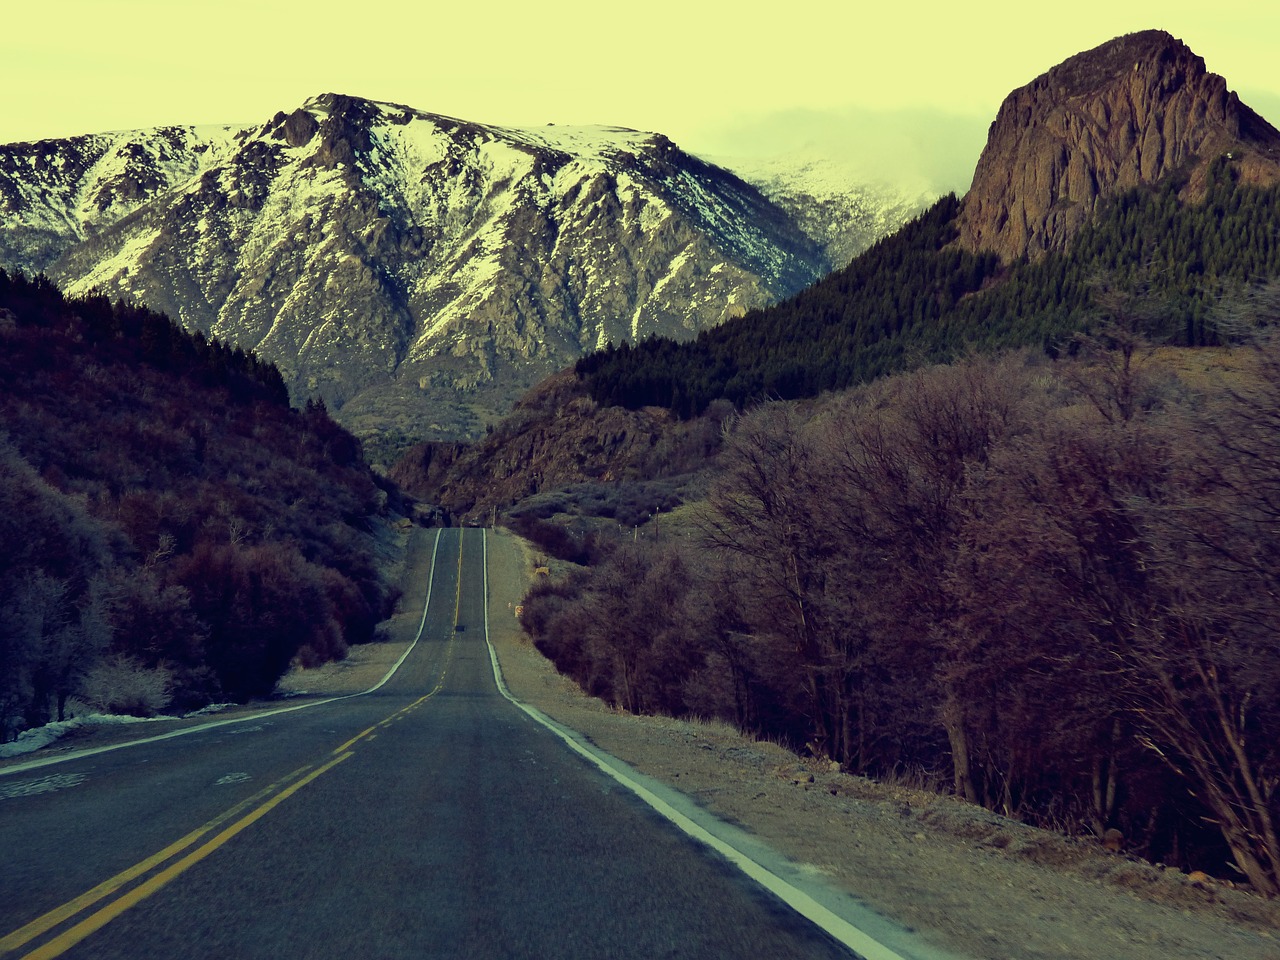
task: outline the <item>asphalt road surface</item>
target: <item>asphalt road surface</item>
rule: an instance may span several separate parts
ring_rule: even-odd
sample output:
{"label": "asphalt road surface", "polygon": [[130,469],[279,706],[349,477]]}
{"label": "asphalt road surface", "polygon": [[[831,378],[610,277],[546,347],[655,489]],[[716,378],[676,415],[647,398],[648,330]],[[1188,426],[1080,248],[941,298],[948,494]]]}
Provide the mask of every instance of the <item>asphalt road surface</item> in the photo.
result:
{"label": "asphalt road surface", "polygon": [[434,557],[420,640],[391,679],[370,693],[169,739],[0,775],[0,957],[147,958],[574,958],[850,957],[849,951],[756,886],[710,851],[681,833],[498,694],[485,638],[482,530],[446,530],[419,534]]}

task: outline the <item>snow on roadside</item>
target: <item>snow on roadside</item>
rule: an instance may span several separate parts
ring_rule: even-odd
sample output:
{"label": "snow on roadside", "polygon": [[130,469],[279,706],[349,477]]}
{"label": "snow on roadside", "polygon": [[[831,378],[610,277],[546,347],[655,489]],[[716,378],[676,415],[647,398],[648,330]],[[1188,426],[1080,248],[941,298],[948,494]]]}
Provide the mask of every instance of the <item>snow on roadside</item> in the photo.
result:
{"label": "snow on roadside", "polygon": [[[93,713],[54,722],[24,731],[12,742],[0,743],[0,760],[32,753],[45,747],[71,732],[79,729],[180,719],[174,716],[164,715],[144,718],[126,715],[114,715]],[[233,704],[212,704],[201,709],[185,715],[186,717],[199,716],[220,711]]]}

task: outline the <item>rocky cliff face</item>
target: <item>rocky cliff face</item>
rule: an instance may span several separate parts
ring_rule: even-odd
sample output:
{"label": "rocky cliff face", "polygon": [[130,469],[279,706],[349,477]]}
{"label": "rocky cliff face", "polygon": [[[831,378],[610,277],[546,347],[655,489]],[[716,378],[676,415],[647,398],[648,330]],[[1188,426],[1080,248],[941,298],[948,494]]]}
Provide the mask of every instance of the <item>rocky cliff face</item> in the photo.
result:
{"label": "rocky cliff face", "polygon": [[1270,183],[1280,179],[1280,134],[1240,100],[1185,44],[1162,31],[1126,35],[1069,59],[1006,98],[992,126],[960,215],[960,243],[969,249],[994,251],[1007,261],[1026,255],[1034,259],[1049,250],[1062,249],[1092,214],[1100,200],[1118,192],[1175,175],[1186,177],[1185,195],[1193,201],[1203,188],[1205,171],[1214,158],[1230,155],[1245,183]]}
{"label": "rocky cliff face", "polygon": [[532,383],[596,346],[658,334],[682,337],[798,291],[830,268],[822,251],[783,210],[736,176],[684,153],[660,135],[613,128],[502,129],[429,114],[401,106],[326,94],[257,128],[206,130],[179,128],[0,147],[0,267],[43,271],[71,294],[95,289],[141,301],[193,328],[254,350],[280,367],[296,398],[320,395],[343,422],[361,434],[397,430],[419,438],[473,435]]}

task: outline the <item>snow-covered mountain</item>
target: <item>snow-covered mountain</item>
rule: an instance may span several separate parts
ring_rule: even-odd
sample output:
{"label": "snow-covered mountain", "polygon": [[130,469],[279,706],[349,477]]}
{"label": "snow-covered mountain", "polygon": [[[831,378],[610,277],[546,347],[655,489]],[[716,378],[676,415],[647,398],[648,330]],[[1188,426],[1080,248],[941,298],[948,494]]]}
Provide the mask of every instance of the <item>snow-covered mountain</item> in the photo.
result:
{"label": "snow-covered mountain", "polygon": [[80,136],[74,138],[0,146],[0,266],[32,273],[47,271],[71,247],[106,229],[181,182],[196,176],[216,161],[234,138],[235,128],[166,127],[153,130]]}
{"label": "snow-covered mountain", "polygon": [[44,272],[71,294],[97,289],[140,301],[194,328],[255,351],[279,365],[296,398],[318,395],[358,434],[395,430],[418,438],[475,434],[532,382],[596,346],[658,334],[684,336],[797,291],[831,268],[824,248],[782,207],[730,172],[684,153],[661,135],[607,127],[498,128],[329,93],[255,128],[169,128],[0,147],[0,267]]}
{"label": "snow-covered mountain", "polygon": [[840,269],[880,238],[892,233],[935,201],[945,191],[924,185],[875,184],[864,182],[856,172],[832,156],[802,152],[766,158],[707,157],[759,189],[769,199],[784,209],[804,232],[820,244],[832,268]]}

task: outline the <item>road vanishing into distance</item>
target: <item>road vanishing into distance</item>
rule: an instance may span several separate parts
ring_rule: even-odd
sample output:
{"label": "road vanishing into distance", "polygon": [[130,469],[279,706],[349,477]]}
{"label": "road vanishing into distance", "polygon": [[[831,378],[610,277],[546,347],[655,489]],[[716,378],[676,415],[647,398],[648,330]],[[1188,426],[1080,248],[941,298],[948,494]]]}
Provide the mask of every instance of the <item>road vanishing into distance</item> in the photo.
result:
{"label": "road vanishing into distance", "polygon": [[0,957],[174,960],[178,958],[592,958],[820,958],[857,956],[670,823],[503,696],[496,683],[485,627],[485,541],[482,529],[415,531],[415,548],[426,557],[416,604],[423,604],[420,638],[391,677],[371,692],[39,766],[28,763],[0,769]]}

